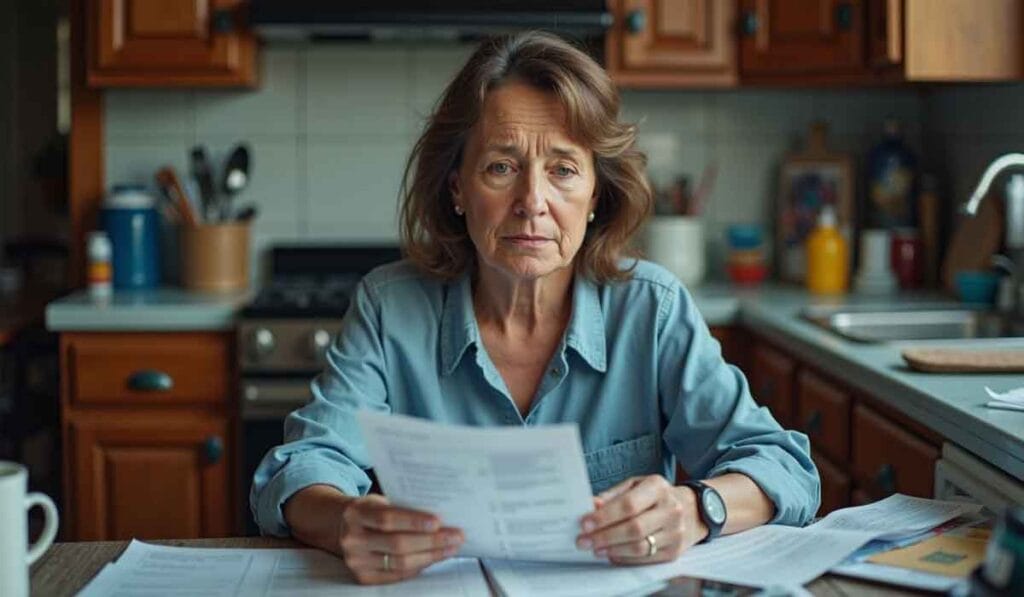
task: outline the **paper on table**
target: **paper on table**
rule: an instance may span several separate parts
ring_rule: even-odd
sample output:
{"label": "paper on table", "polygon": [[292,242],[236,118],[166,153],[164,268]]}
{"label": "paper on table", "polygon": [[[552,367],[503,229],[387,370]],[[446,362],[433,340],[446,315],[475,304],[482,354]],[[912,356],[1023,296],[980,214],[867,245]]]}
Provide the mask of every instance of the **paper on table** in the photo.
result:
{"label": "paper on table", "polygon": [[1004,393],[999,393],[986,386],[985,389],[987,393],[993,400],[986,403],[987,407],[996,409],[1024,411],[1024,387],[1020,388],[1012,389]]}
{"label": "paper on table", "polygon": [[362,411],[357,414],[373,469],[385,493],[393,504],[437,514],[445,525],[461,528],[466,538],[460,555],[541,561],[597,561],[592,553],[575,547],[582,516],[593,510],[593,498],[576,425],[556,425],[532,428],[472,427],[441,424],[405,416]]}
{"label": "paper on table", "polygon": [[603,594],[606,588],[611,593],[633,590],[679,576],[708,579],[752,587],[797,587],[819,576],[872,538],[872,532],[822,529],[817,531],[777,525],[766,525],[690,548],[678,559],[670,563],[628,568],[578,564],[573,566],[535,563],[528,564],[485,559],[484,565],[507,597],[542,595],[546,597],[580,597],[594,593]]}
{"label": "paper on table", "polygon": [[307,549],[227,549],[168,547],[133,541],[116,563],[107,565],[79,595],[87,597],[117,594],[144,594],[150,597],[173,597],[198,594],[211,596],[260,595],[267,597],[324,597],[340,594],[374,597],[388,597],[411,594],[444,596],[485,597],[491,594],[476,559],[457,558],[431,566],[416,577],[396,584],[372,586],[357,585],[339,559],[322,551]]}
{"label": "paper on table", "polygon": [[814,529],[843,529],[873,532],[876,539],[891,539],[926,531],[961,515],[980,512],[982,506],[958,502],[948,502],[908,496],[901,494],[894,494],[886,499],[863,506],[847,508],[833,512],[809,528]]}

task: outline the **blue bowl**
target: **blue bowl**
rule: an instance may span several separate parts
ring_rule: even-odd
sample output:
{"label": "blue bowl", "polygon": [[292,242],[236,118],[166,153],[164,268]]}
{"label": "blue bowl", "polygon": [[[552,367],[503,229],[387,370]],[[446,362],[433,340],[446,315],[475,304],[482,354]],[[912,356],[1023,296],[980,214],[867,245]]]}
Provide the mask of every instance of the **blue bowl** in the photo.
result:
{"label": "blue bowl", "polygon": [[762,230],[759,225],[751,224],[732,224],[727,229],[727,236],[730,247],[734,249],[752,249],[757,248],[763,243]]}
{"label": "blue bowl", "polygon": [[991,305],[994,301],[997,291],[1000,277],[994,273],[986,271],[961,271],[955,275],[955,289],[960,300],[967,303]]}

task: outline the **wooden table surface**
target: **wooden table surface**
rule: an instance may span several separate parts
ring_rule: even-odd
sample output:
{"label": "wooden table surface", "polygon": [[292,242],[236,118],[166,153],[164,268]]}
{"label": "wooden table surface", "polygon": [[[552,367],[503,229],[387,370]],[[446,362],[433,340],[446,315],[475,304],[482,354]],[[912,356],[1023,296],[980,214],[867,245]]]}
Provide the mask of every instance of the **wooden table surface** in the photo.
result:
{"label": "wooden table surface", "polygon": [[[128,545],[127,541],[56,543],[31,568],[31,595],[43,597],[60,597],[73,595],[84,587],[103,566],[117,558]],[[901,597],[920,593],[831,576],[817,579],[807,587],[813,594],[826,597],[859,597],[864,596]],[[235,538],[184,540],[157,540],[148,542],[157,544],[190,547],[235,548],[278,548],[301,547],[299,543],[289,540],[258,537],[241,537]]]}

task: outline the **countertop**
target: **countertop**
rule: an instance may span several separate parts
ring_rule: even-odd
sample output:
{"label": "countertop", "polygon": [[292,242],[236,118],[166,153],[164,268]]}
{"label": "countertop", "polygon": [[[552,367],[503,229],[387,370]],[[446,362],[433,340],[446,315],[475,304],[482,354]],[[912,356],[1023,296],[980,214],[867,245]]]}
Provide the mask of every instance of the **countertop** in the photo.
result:
{"label": "countertop", "polygon": [[108,300],[100,301],[94,300],[87,291],[79,291],[49,303],[46,308],[46,327],[57,332],[83,331],[114,332],[175,331],[217,331],[234,329],[238,310],[253,296],[250,291],[220,294],[191,292],[178,288],[161,288],[147,291],[115,291]]}
{"label": "countertop", "polygon": [[[117,558],[128,545],[128,541],[104,541],[98,542],[60,543],[54,545],[31,567],[30,580],[32,595],[55,597],[76,594],[106,564]],[[812,595],[834,597],[898,597],[920,594],[895,587],[884,586],[828,574],[808,584],[806,588]],[[234,538],[148,541],[155,544],[188,547],[225,548],[282,548],[303,547],[294,541],[267,537],[240,537]]]}
{"label": "countertop", "polygon": [[769,285],[756,290],[736,290],[728,285],[698,287],[691,293],[709,325],[742,324],[838,380],[896,409],[1020,480],[1024,480],[1024,412],[987,409],[983,404],[988,401],[985,386],[1000,392],[1024,385],[1024,374],[934,374],[917,372],[908,368],[901,356],[901,349],[912,346],[955,346],[960,348],[1000,346],[1024,349],[1024,339],[896,342],[869,344],[846,340],[801,318],[799,313],[809,305],[869,305],[883,310],[915,304],[924,305],[948,304],[950,299],[937,294],[896,295],[871,297],[851,295],[839,298],[817,299],[798,288]]}

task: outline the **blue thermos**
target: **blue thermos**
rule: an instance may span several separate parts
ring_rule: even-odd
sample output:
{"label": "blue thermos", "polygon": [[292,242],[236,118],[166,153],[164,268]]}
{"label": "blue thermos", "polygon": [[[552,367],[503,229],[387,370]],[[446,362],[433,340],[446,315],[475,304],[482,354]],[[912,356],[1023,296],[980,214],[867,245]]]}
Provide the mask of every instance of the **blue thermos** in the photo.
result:
{"label": "blue thermos", "polygon": [[118,185],[113,188],[103,205],[100,216],[102,228],[107,232],[112,245],[113,285],[114,289],[150,289],[158,286],[160,274],[159,231],[159,219],[154,197],[146,192],[145,187],[140,186]]}

